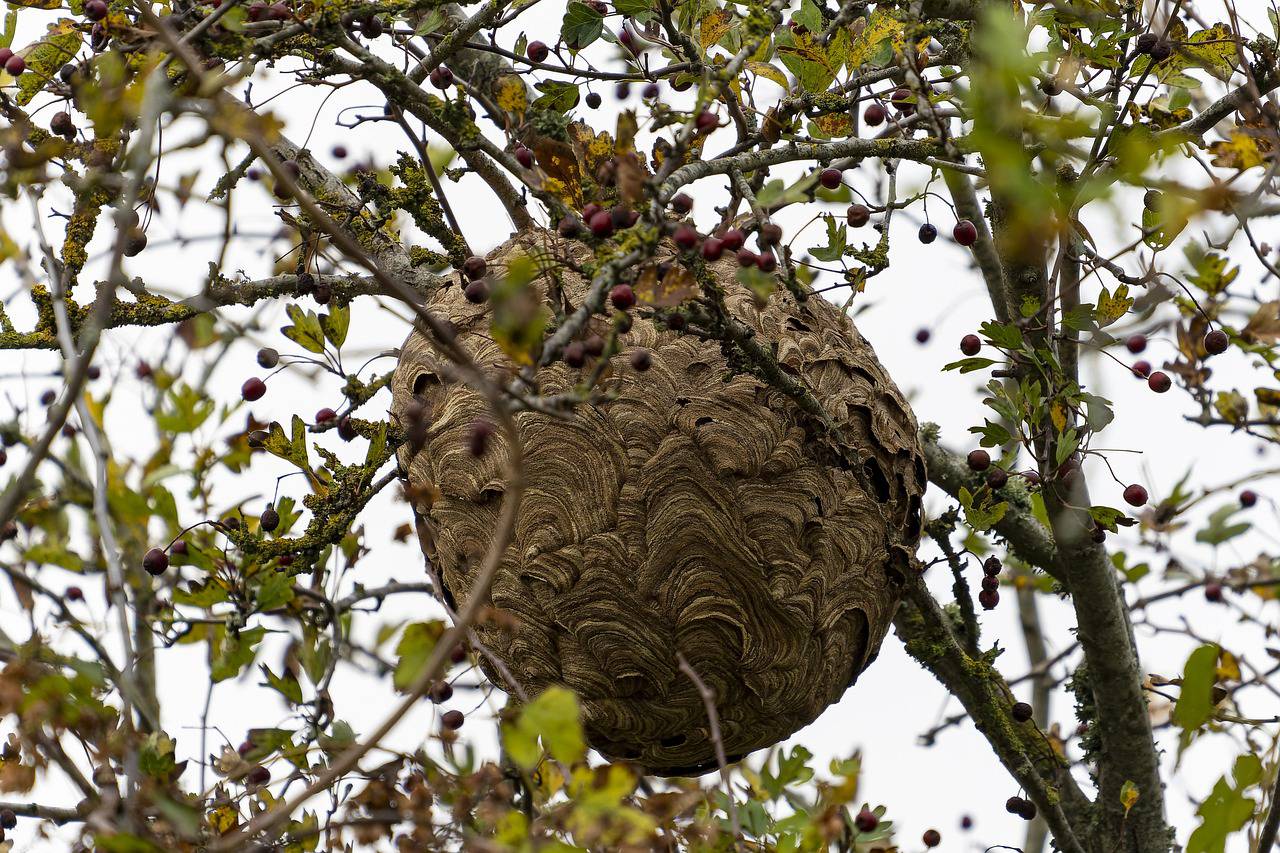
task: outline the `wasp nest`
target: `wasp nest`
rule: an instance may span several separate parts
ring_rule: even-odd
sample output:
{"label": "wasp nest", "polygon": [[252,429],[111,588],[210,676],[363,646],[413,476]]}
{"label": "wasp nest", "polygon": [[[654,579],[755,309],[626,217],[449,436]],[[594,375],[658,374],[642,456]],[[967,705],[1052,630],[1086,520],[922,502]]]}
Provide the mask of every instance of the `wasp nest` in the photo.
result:
{"label": "wasp nest", "polygon": [[[781,288],[760,308],[727,261],[713,266],[731,313],[750,328],[787,374],[810,390],[839,431],[827,432],[790,397],[728,362],[720,344],[658,327],[638,310],[603,383],[616,399],[578,406],[564,419],[527,411],[516,418],[525,453],[526,490],[514,537],[492,589],[492,604],[515,618],[488,621],[476,630],[529,695],[558,683],[579,694],[590,744],[609,758],[634,761],[654,774],[687,775],[715,767],[715,753],[705,704],[677,661],[680,653],[715,695],[723,745],[731,761],[790,736],[835,702],[877,654],[898,601],[900,582],[919,535],[925,473],[912,412],[868,345],[841,311],[817,296],[800,305]],[[425,431],[400,450],[428,556],[452,601],[463,602],[491,538],[503,498],[506,449],[499,434],[478,459],[467,451],[471,424],[488,415],[480,395],[450,377],[425,335],[415,330],[404,344],[394,382],[393,417],[402,420],[409,404],[425,413]],[[461,344],[492,377],[508,380],[515,369],[490,336],[490,306],[470,304],[457,284],[436,292],[427,308],[451,319]],[[490,254],[489,269],[499,272],[512,258],[549,250],[585,257],[585,250],[542,230],[521,234]],[[581,305],[589,283],[566,268],[531,285],[542,299]],[[569,391],[593,365],[578,370],[560,362],[536,372],[542,394]],[[637,373],[627,356],[640,346],[652,352],[652,368]],[[595,317],[587,333],[608,334],[608,318]],[[504,677],[481,658],[490,680],[509,689]]]}

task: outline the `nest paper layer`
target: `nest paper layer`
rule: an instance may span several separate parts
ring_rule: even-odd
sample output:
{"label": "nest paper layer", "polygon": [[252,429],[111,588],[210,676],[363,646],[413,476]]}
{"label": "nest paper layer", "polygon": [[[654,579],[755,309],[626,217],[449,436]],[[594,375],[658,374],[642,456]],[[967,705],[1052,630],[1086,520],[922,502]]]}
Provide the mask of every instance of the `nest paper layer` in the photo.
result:
{"label": "nest paper layer", "polygon": [[[913,414],[863,338],[839,310],[818,296],[800,305],[783,290],[759,309],[727,261],[714,267],[732,312],[755,331],[788,373],[806,385],[841,429],[848,465],[813,440],[814,424],[791,399],[749,375],[731,370],[719,344],[660,329],[637,313],[606,383],[619,397],[604,405],[578,407],[568,421],[526,412],[516,418],[525,447],[527,488],[515,535],[492,590],[492,604],[516,617],[504,628],[493,622],[477,629],[529,694],[559,683],[579,693],[590,743],[609,758],[631,760],[658,774],[692,774],[716,765],[705,705],[676,661],[679,651],[715,694],[725,748],[731,760],[788,737],[838,699],[876,655],[898,601],[899,580],[918,538],[925,474]],[[422,544],[453,600],[466,600],[475,569],[486,551],[503,497],[506,447],[498,436],[480,459],[467,453],[468,425],[487,414],[479,394],[448,379],[441,359],[417,330],[405,341],[394,383],[394,418],[415,400],[426,410],[426,439],[401,449],[401,463],[411,483],[434,496],[416,504],[426,535]],[[493,376],[509,376],[513,367],[489,336],[489,306],[468,303],[457,285],[438,292],[428,307],[450,318],[462,343]],[[532,250],[582,251],[543,231],[520,235],[490,254],[490,270]],[[584,373],[560,362],[537,372],[545,393],[571,389]],[[581,304],[588,282],[566,270],[560,281],[570,305]],[[634,346],[652,350],[652,369],[637,374],[626,360]],[[595,331],[607,334],[607,318],[597,317]],[[545,299],[547,279],[533,283]]]}

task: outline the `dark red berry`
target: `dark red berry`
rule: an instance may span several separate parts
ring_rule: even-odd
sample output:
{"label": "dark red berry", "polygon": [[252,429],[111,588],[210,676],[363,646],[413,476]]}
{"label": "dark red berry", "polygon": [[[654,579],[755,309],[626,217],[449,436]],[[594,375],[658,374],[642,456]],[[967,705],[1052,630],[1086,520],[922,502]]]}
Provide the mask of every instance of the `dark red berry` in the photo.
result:
{"label": "dark red berry", "polygon": [[430,82],[435,88],[443,90],[448,88],[453,84],[454,76],[451,70],[443,66],[439,66],[430,73],[429,78]]}
{"label": "dark red berry", "polygon": [[1239,501],[1242,507],[1249,508],[1253,507],[1258,502],[1258,495],[1255,491],[1245,489],[1239,495]]}
{"label": "dark red berry", "polygon": [[56,392],[51,389],[47,389],[40,395],[39,402],[46,407],[51,406],[56,400]]}
{"label": "dark red berry", "polygon": [[678,247],[684,250],[690,250],[697,246],[699,239],[699,233],[693,228],[686,225],[682,225],[676,228],[672,238]]}
{"label": "dark red berry", "polygon": [[563,352],[563,359],[567,365],[573,368],[581,368],[585,363],[585,349],[582,343],[575,341],[566,345]]}
{"label": "dark red berry", "polygon": [[7,457],[7,452],[4,448],[0,448],[0,467],[6,464],[8,460]]}
{"label": "dark red berry", "polygon": [[931,331],[926,328],[919,328],[916,332],[914,337],[917,343],[923,345],[927,343],[931,338]]}
{"label": "dark red berry", "polygon": [[465,276],[472,281],[482,278],[487,273],[487,264],[484,258],[477,256],[471,256],[465,260],[462,268]]}
{"label": "dark red berry", "polygon": [[846,211],[846,219],[850,226],[855,227],[861,227],[867,224],[870,218],[870,210],[866,205],[860,204],[851,204]]}
{"label": "dark red berry", "polygon": [[592,232],[596,237],[605,238],[609,236],[613,233],[614,229],[612,218],[608,212],[604,211],[598,211],[592,215],[588,222]]}
{"label": "dark red berry", "polygon": [[7,60],[4,64],[5,70],[11,75],[16,77],[22,74],[26,68],[26,63],[24,58],[18,55],[14,55]]}
{"label": "dark red berry", "polygon": [[97,22],[107,17],[109,10],[108,4],[103,0],[87,0],[83,8],[84,14],[86,19],[92,22]]}
{"label": "dark red berry", "polygon": [[998,576],[984,574],[983,578],[981,579],[980,584],[982,590],[998,590],[1000,583]]}
{"label": "dark red berry", "polygon": [[260,520],[260,527],[267,532],[274,532],[279,526],[281,520],[278,511],[274,507],[268,506],[261,515]]}
{"label": "dark red berry", "polygon": [[170,546],[170,552],[175,556],[185,556],[189,552],[187,541],[179,539]]}
{"label": "dark red berry", "polygon": [[704,111],[699,113],[695,121],[696,128],[700,131],[705,132],[709,132],[715,129],[718,125],[718,119],[716,115],[709,111]]}
{"label": "dark red berry", "polygon": [[1009,477],[1008,472],[1001,468],[997,467],[992,467],[987,471],[986,482],[989,488],[996,490],[1002,489],[1007,484]]}
{"label": "dark red berry", "polygon": [[261,765],[257,765],[252,768],[245,777],[248,785],[261,786],[266,784],[270,781],[271,775],[269,770]]}
{"label": "dark red berry", "polygon": [[866,109],[863,115],[863,119],[868,127],[875,127],[881,125],[887,119],[887,111],[884,106],[878,103],[872,103]]}
{"label": "dark red berry", "polygon": [[534,62],[539,63],[545,62],[549,54],[549,47],[542,41],[535,40],[528,44],[525,52],[527,57]]}
{"label": "dark red berry", "polygon": [[757,261],[756,253],[746,248],[741,248],[736,254],[738,262],[741,267],[747,267],[754,266]]}
{"label": "dark red berry", "polygon": [[743,231],[737,228],[733,228],[726,231],[721,237],[725,249],[732,252],[736,252],[744,246],[745,242],[745,235]]}
{"label": "dark red berry", "polygon": [[859,811],[854,820],[855,826],[859,832],[866,833],[874,831],[877,827],[879,823],[879,818],[869,809],[865,807]]}
{"label": "dark red berry", "polygon": [[927,848],[933,848],[938,846],[941,842],[941,837],[939,832],[934,829],[930,829],[923,832],[922,840]]}
{"label": "dark red berry", "polygon": [[1146,348],[1148,342],[1147,337],[1143,334],[1134,334],[1126,338],[1125,345],[1129,352],[1136,354],[1143,352]]}
{"label": "dark red berry", "polygon": [[629,97],[630,91],[630,83],[626,81],[619,81],[615,87],[615,97],[619,100],[625,100]]}
{"label": "dark red berry", "polygon": [[643,87],[642,92],[642,97],[646,100],[653,100],[657,99],[660,93],[660,86],[655,82],[650,82]]}
{"label": "dark red berry", "polygon": [[673,210],[680,215],[685,215],[692,211],[694,203],[692,197],[685,193],[679,193],[671,199],[671,205]]}
{"label": "dark red berry", "polygon": [[1160,371],[1152,372],[1148,379],[1148,384],[1152,391],[1159,393],[1165,393],[1172,387],[1172,381],[1168,375]]}
{"label": "dark red berry", "polygon": [[646,349],[637,349],[630,354],[629,361],[632,368],[639,372],[646,372],[652,365],[652,357],[650,351]]}
{"label": "dark red berry", "polygon": [[1027,821],[1034,820],[1037,815],[1037,808],[1035,804],[1029,800],[1022,799],[1020,805],[1019,811],[1017,812],[1018,816]]}
{"label": "dark red berry", "polygon": [[974,819],[969,815],[964,815],[961,819],[960,824],[961,828],[967,831],[972,829],[974,825]]}
{"label": "dark red berry", "polygon": [[600,94],[595,92],[589,92],[585,98],[585,102],[588,107],[592,109],[596,109],[600,107],[602,102],[602,98]]}
{"label": "dark red berry", "polygon": [[757,241],[762,248],[775,246],[781,241],[783,234],[781,227],[775,223],[766,223],[760,226],[758,234]]}
{"label": "dark red berry", "polygon": [[1215,581],[1211,581],[1204,586],[1204,595],[1206,600],[1212,603],[1220,603],[1223,599],[1223,588],[1221,583]]}
{"label": "dark red berry", "polygon": [[515,157],[520,166],[526,169],[532,168],[534,164],[534,159],[533,152],[528,148],[524,146],[520,146],[515,149]]}
{"label": "dark red berry", "polygon": [[278,365],[280,360],[278,351],[272,348],[264,347],[257,352],[257,363],[265,369],[273,369]]}
{"label": "dark red berry", "polygon": [[761,271],[767,273],[775,271],[777,267],[777,261],[775,256],[771,251],[766,251],[759,254],[756,259],[756,265]]}
{"label": "dark red berry", "polygon": [[[84,595],[82,589],[77,586],[70,586],[65,591],[65,596],[69,601],[78,602],[84,600]],[[0,826],[4,826],[3,813],[0,813]],[[4,828],[12,828],[12,826],[7,826]]]}
{"label": "dark red berry", "polygon": [[441,715],[441,723],[444,728],[451,731],[455,731],[461,728],[464,724],[465,718],[462,712],[457,710],[450,710]]}
{"label": "dark red berry", "polygon": [[976,356],[981,349],[982,344],[980,338],[974,334],[968,334],[963,337],[960,343],[960,348],[962,353],[967,356]]}
{"label": "dark red berry", "polygon": [[895,108],[901,113],[908,114],[914,111],[914,98],[911,92],[904,87],[900,87],[893,92],[891,96],[890,101]]}
{"label": "dark red berry", "polygon": [[468,451],[472,456],[477,457],[484,455],[490,438],[495,432],[495,428],[491,423],[481,420],[472,421],[468,432],[467,443]]}
{"label": "dark red berry", "polygon": [[1138,36],[1135,42],[1135,49],[1138,53],[1145,54],[1150,54],[1158,40],[1157,34],[1150,32],[1144,32]]}
{"label": "dark red berry", "polygon": [[466,660],[468,656],[468,651],[465,645],[459,644],[453,647],[450,651],[450,659],[453,664],[459,664]]}
{"label": "dark red berry", "polygon": [[610,300],[614,307],[620,310],[625,311],[633,307],[636,302],[635,292],[629,284],[619,284],[611,288],[609,295]]}
{"label": "dark red berry", "polygon": [[1021,797],[1013,796],[1008,798],[1005,805],[1006,811],[1012,814],[1019,814],[1021,807],[1023,801]]}
{"label": "dark red berry", "polygon": [[819,181],[823,187],[834,190],[842,184],[842,174],[839,169],[831,168],[827,168],[822,171],[819,176]]}
{"label": "dark red berry", "polygon": [[1161,62],[1169,58],[1172,55],[1173,49],[1172,41],[1162,38],[1157,40],[1151,49],[1150,54],[1154,62]]}
{"label": "dark red berry", "polygon": [[1229,339],[1226,333],[1220,329],[1214,329],[1206,334],[1203,342],[1206,352],[1211,355],[1216,355],[1225,352],[1229,346]]}
{"label": "dark red berry", "polygon": [[315,415],[314,419],[317,424],[327,423],[336,419],[337,413],[331,408],[326,407],[318,410]]}
{"label": "dark red berry", "polygon": [[920,228],[918,232],[918,238],[921,243],[926,244],[931,244],[937,238],[937,231],[936,227],[929,223],[925,223]]}
{"label": "dark red berry", "polygon": [[981,472],[986,470],[991,465],[991,458],[989,453],[983,449],[975,449],[968,454],[967,459],[967,464],[972,470]]}
{"label": "dark red berry", "polygon": [[345,145],[337,144],[332,147],[331,153],[334,158],[340,160],[345,159],[348,155],[348,150]]}
{"label": "dark red berry", "polygon": [[358,434],[354,424],[349,416],[343,416],[338,422],[337,432],[341,439],[348,442],[355,439]]}
{"label": "dark red berry", "polygon": [[1031,705],[1025,702],[1016,702],[1011,709],[1011,715],[1014,720],[1020,723],[1024,723],[1032,719],[1033,713],[1033,709]]}
{"label": "dark red berry", "polygon": [[713,237],[709,237],[702,243],[701,253],[704,259],[711,261],[719,260],[722,256],[724,248],[723,240]]}
{"label": "dark red berry", "polygon": [[966,247],[971,246],[976,242],[977,234],[976,226],[971,221],[967,220],[960,220],[953,228],[953,237],[958,244]]}
{"label": "dark red berry", "polygon": [[266,386],[262,379],[256,377],[252,377],[243,383],[241,390],[242,399],[252,402],[262,398],[266,391]]}
{"label": "dark red berry", "polygon": [[605,341],[600,335],[590,335],[583,343],[584,350],[586,354],[592,357],[598,357],[603,354],[605,347]]}
{"label": "dark red berry", "polygon": [[560,221],[558,225],[557,230],[560,236],[566,239],[571,239],[576,238],[579,234],[581,229],[579,220],[571,215],[566,215]]}
{"label": "dark red berry", "polygon": [[53,116],[50,122],[50,130],[59,135],[66,137],[73,137],[76,131],[75,125],[71,115],[65,111],[60,111]]}
{"label": "dark red berry", "polygon": [[454,689],[448,681],[440,680],[434,683],[429,690],[428,694],[431,701],[437,704],[441,704],[449,700],[454,695]]}
{"label": "dark red berry", "polygon": [[86,375],[89,380],[95,381],[101,377],[101,368],[96,365],[90,365],[86,371]]}
{"label": "dark red berry", "polygon": [[147,573],[153,576],[159,576],[169,567],[169,558],[164,550],[157,548],[152,548],[144,555],[143,562],[143,567]]}
{"label": "dark red berry", "polygon": [[1123,496],[1124,500],[1132,506],[1139,507],[1145,505],[1148,500],[1148,493],[1146,489],[1139,484],[1131,484],[1124,489]]}
{"label": "dark red berry", "polygon": [[995,609],[999,602],[999,592],[995,590],[983,590],[978,594],[979,602],[984,610],[989,611]]}
{"label": "dark red berry", "polygon": [[481,279],[475,281],[469,282],[464,289],[464,295],[467,300],[474,304],[483,304],[489,297],[490,293],[490,289],[486,280]]}
{"label": "dark red berry", "polygon": [[1144,379],[1150,376],[1152,369],[1152,365],[1147,360],[1139,360],[1133,364],[1131,369],[1135,377]]}
{"label": "dark red berry", "polygon": [[1002,570],[1002,561],[997,557],[993,555],[987,558],[983,564],[983,570],[985,575],[992,576],[998,575]]}

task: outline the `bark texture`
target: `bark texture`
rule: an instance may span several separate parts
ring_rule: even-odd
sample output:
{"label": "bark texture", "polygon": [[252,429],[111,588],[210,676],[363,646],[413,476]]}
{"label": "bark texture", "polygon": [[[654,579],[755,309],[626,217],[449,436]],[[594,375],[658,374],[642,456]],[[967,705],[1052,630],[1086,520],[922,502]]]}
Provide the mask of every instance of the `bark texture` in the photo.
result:
{"label": "bark texture", "polygon": [[[865,341],[841,311],[817,296],[800,305],[782,289],[759,308],[726,261],[713,268],[731,312],[819,402],[838,431],[824,431],[793,399],[731,364],[720,344],[660,329],[639,308],[603,383],[617,398],[600,405],[579,405],[565,420],[529,411],[517,417],[525,447],[527,487],[514,541],[492,590],[493,605],[511,616],[477,626],[482,639],[530,694],[560,683],[579,693],[591,744],[611,759],[631,760],[660,775],[694,774],[716,766],[706,707],[676,660],[679,651],[715,693],[725,749],[731,761],[788,737],[836,701],[875,657],[894,614],[920,531],[925,472],[913,414]],[[501,505],[505,448],[498,439],[477,459],[466,449],[471,422],[486,416],[480,396],[449,377],[424,335],[415,330],[403,347],[394,386],[393,418],[403,420],[411,403],[425,411],[426,430],[400,450],[416,512],[425,522],[424,550],[454,601],[464,601]],[[489,336],[491,306],[470,304],[456,284],[436,291],[427,307],[448,316],[477,363],[495,375],[513,376],[514,367]],[[518,255],[555,250],[586,258],[587,251],[544,231],[528,231],[496,249],[488,259],[493,272]],[[578,370],[558,362],[536,372],[542,393],[569,391],[593,365]],[[559,271],[559,288],[570,305],[581,304],[590,283],[567,269]],[[638,374],[627,359],[636,346],[652,350],[652,369]],[[543,300],[560,298],[545,275],[532,285]],[[595,317],[586,331],[607,335],[607,317]],[[502,687],[502,674],[486,671]]]}

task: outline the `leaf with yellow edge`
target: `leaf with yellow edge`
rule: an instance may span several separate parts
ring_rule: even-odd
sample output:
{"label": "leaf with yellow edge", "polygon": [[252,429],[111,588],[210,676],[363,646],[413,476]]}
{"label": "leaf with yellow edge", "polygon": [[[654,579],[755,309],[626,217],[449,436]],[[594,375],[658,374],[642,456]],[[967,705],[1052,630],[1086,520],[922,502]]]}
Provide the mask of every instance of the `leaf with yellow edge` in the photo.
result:
{"label": "leaf with yellow edge", "polygon": [[1224,420],[1234,424],[1242,423],[1248,417],[1248,402],[1238,391],[1219,391],[1214,402],[1214,407]]}
{"label": "leaf with yellow edge", "polygon": [[672,265],[665,275],[659,280],[656,267],[648,266],[638,276],[635,285],[635,293],[640,303],[659,307],[675,307],[696,293],[696,283],[691,273],[684,266]]}
{"label": "leaf with yellow edge", "polygon": [[1238,659],[1235,655],[1226,649],[1220,651],[1218,662],[1215,673],[1218,680],[1226,680],[1239,681],[1242,675]]}
{"label": "leaf with yellow edge", "polygon": [[1137,802],[1140,797],[1140,792],[1136,785],[1130,780],[1126,780],[1123,784],[1121,789],[1120,796],[1121,803],[1125,810],[1126,815]]}
{"label": "leaf with yellow edge", "polygon": [[[16,52],[26,60],[26,70],[18,79],[18,94],[16,98],[19,105],[25,105],[31,101],[39,90],[66,64],[76,56],[82,43],[82,33],[71,19],[61,19],[49,27],[44,37],[34,44]],[[0,85],[7,85],[12,76],[0,72]]]}
{"label": "leaf with yellow edge", "polygon": [[786,90],[790,87],[785,74],[773,65],[764,62],[748,61],[745,65],[746,70],[758,76],[770,80]]}
{"label": "leaf with yellow edge", "polygon": [[1050,408],[1050,416],[1057,432],[1061,433],[1066,429],[1067,419],[1065,406],[1059,401],[1055,401]]}
{"label": "leaf with yellow edge", "polygon": [[616,149],[618,153],[627,153],[635,150],[634,146],[635,138],[638,128],[638,123],[635,112],[631,110],[625,110],[618,115],[616,126]]}
{"label": "leaf with yellow edge", "polygon": [[507,74],[500,76],[496,83],[494,92],[497,105],[506,112],[522,114],[526,111],[528,104],[528,95],[527,88],[524,82],[519,76],[512,74]]}
{"label": "leaf with yellow edge", "polygon": [[734,15],[727,9],[720,8],[713,10],[702,19],[699,25],[701,47],[704,53],[719,41],[730,29],[734,21]]}
{"label": "leaf with yellow edge", "polygon": [[1210,144],[1209,151],[1213,154],[1212,165],[1224,168],[1232,168],[1242,171],[1264,164],[1265,158],[1258,139],[1248,132],[1237,129],[1231,132],[1230,139],[1217,141]]}

